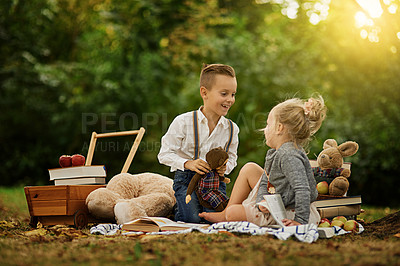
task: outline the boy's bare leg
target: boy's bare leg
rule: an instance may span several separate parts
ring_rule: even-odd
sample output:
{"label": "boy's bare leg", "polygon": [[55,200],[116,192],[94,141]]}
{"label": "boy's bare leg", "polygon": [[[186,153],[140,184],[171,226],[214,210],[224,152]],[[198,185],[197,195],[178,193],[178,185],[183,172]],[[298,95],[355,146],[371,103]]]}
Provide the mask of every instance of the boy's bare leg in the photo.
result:
{"label": "boy's bare leg", "polygon": [[248,196],[251,191],[257,183],[263,172],[263,169],[258,165],[254,163],[247,163],[242,167],[236,180],[227,206],[224,211],[220,212],[212,212],[208,213],[204,212],[200,213],[199,216],[211,222],[220,222],[227,221],[226,214],[226,209],[232,205],[237,205],[242,203]]}

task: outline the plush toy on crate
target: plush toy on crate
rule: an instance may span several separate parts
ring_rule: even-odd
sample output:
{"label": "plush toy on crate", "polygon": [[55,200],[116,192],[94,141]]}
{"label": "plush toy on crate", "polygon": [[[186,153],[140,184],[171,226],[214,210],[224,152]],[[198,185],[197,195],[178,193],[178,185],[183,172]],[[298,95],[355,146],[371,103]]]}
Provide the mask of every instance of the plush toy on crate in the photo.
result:
{"label": "plush toy on crate", "polygon": [[348,177],[349,177],[351,173],[350,169],[342,168],[343,162],[343,157],[353,156],[357,152],[359,147],[357,143],[352,141],[348,141],[338,145],[335,139],[327,139],[323,145],[323,149],[318,156],[317,161],[318,166],[313,168],[314,176],[316,180],[319,194],[328,194],[332,196],[341,196],[345,195],[349,187]]}
{"label": "plush toy on crate", "polygon": [[202,175],[196,173],[191,180],[188,186],[186,199],[186,203],[189,203],[191,200],[191,194],[195,191],[201,205],[204,207],[218,211],[223,211],[225,208],[229,200],[227,196],[219,190],[219,184],[221,180],[225,183],[229,183],[230,179],[223,176],[219,176],[216,170],[224,166],[227,162],[229,157],[227,152],[220,147],[210,150],[206,155],[206,161],[210,166],[212,170],[206,174]]}

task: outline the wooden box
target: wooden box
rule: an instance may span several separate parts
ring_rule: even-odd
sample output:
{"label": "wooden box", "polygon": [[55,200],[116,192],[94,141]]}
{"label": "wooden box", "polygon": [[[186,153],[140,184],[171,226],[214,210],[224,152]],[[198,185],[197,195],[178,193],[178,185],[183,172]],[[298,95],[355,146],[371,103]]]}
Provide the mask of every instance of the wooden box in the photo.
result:
{"label": "wooden box", "polygon": [[[30,225],[36,228],[38,221],[44,225],[54,225],[58,224],[73,225],[78,228],[85,227],[90,222],[102,222],[97,220],[89,214],[85,201],[89,193],[98,188],[107,186],[105,185],[54,185],[52,186],[29,186],[24,188],[30,214],[31,218]],[[96,144],[98,138],[116,137],[120,136],[137,135],[122,169],[120,173],[127,173],[138,147],[146,130],[142,127],[138,130],[127,131],[98,134],[93,131],[91,138],[85,165],[87,166],[91,165]]]}
{"label": "wooden box", "polygon": [[78,228],[85,227],[90,222],[99,222],[90,215],[86,206],[85,201],[88,194],[94,190],[101,187],[105,187],[107,185],[61,185],[59,186],[29,186],[24,188],[30,215],[31,217],[31,226],[36,227],[38,222],[42,223],[44,225],[54,225],[58,224],[73,225]]}

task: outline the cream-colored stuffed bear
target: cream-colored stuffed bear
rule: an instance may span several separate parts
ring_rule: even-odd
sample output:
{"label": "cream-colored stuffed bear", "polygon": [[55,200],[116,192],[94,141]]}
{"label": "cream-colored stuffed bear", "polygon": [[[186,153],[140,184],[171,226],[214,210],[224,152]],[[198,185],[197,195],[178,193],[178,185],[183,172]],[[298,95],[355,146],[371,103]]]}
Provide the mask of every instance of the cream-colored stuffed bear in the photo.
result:
{"label": "cream-colored stuffed bear", "polygon": [[127,173],[122,173],[113,177],[109,182],[105,188],[99,188],[91,192],[86,199],[86,204],[90,213],[96,218],[106,220],[116,220],[117,224],[121,224],[144,216],[166,216],[170,214],[176,201],[174,196],[174,192],[172,187],[173,182],[170,178],[154,173],[143,173],[134,175]]}

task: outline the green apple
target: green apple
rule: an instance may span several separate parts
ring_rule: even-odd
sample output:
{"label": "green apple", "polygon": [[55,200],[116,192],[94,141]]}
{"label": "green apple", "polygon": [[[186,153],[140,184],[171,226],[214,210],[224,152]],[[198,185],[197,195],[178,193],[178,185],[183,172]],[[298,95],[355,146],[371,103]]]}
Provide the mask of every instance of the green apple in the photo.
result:
{"label": "green apple", "polygon": [[327,182],[325,181],[321,181],[323,182],[319,182],[316,186],[318,193],[322,195],[327,194],[328,194],[329,188],[329,186]]}
{"label": "green apple", "polygon": [[344,223],[340,220],[332,220],[331,226],[333,227],[334,226],[343,227]]}
{"label": "green apple", "polygon": [[358,226],[359,228],[358,223],[354,220],[349,220],[345,222],[343,227],[344,229],[344,230],[348,231],[357,232],[358,230]]}
{"label": "green apple", "polygon": [[348,222],[347,221],[346,217],[342,216],[337,216],[333,218],[332,221],[337,220],[339,220],[343,222],[344,223]]}
{"label": "green apple", "polygon": [[327,221],[322,221],[324,222],[321,221],[318,226],[319,227],[330,227],[331,226],[329,222]]}

